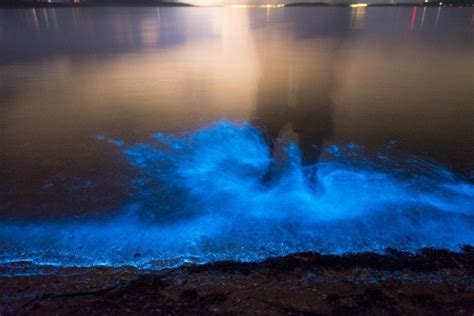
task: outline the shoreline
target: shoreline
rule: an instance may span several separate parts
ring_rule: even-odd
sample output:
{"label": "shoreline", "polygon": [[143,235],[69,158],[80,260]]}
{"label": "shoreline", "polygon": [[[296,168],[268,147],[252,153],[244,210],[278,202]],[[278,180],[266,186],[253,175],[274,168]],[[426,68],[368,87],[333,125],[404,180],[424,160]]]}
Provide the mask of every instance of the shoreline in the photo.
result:
{"label": "shoreline", "polygon": [[25,313],[45,314],[154,313],[178,314],[187,313],[243,313],[308,314],[361,313],[372,315],[383,313],[407,314],[427,313],[432,314],[455,313],[459,315],[471,315],[474,310],[474,252],[472,247],[466,246],[463,252],[457,253],[439,249],[424,249],[415,254],[400,252],[392,249],[383,254],[368,253],[350,254],[339,256],[314,253],[299,253],[283,257],[271,258],[261,262],[248,263],[225,261],[200,265],[185,265],[178,268],[157,271],[141,270],[130,267],[111,268],[103,267],[79,268],[60,268],[54,273],[42,275],[0,277],[0,312],[8,314]]}
{"label": "shoreline", "polygon": [[[227,7],[225,6],[197,6],[185,3],[158,3],[152,0],[150,1],[124,2],[96,3],[90,2],[92,3],[82,2],[83,3],[67,2],[63,3],[59,2],[16,3],[0,3],[0,9],[42,8],[97,8],[120,7],[182,7],[205,8],[214,8]],[[455,4],[446,2],[442,4],[430,2],[431,3],[420,3],[384,4],[368,4],[363,7],[367,8],[372,7],[444,7],[467,8],[471,7],[474,5],[469,3],[463,4]],[[300,7],[342,7],[349,8],[354,7],[350,4],[339,4],[317,3],[294,3],[290,4],[286,4],[278,9]],[[262,7],[247,7],[250,9],[266,9],[263,5]],[[355,7],[358,7],[356,3]]]}
{"label": "shoreline", "polygon": [[34,8],[91,8],[114,7],[195,7],[194,5],[183,3],[176,3],[158,2],[151,0],[150,1],[144,0],[140,0],[136,2],[121,1],[100,3],[90,2],[89,3],[85,2],[47,2],[25,3],[16,3],[12,4],[7,2],[3,3],[0,2],[0,9]]}

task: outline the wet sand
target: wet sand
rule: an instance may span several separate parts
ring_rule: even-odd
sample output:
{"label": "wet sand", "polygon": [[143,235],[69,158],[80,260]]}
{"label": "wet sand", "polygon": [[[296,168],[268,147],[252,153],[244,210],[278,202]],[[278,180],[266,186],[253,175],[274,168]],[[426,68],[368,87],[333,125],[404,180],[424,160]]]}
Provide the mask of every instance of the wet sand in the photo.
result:
{"label": "wet sand", "polygon": [[425,249],[415,255],[389,250],[383,255],[370,253],[340,256],[321,255],[316,253],[304,253],[272,259],[257,263],[220,262],[206,265],[193,265],[159,271],[143,271],[131,267],[111,268],[102,267],[86,268],[62,268],[43,267],[42,275],[6,276],[10,270],[21,271],[22,264],[2,268],[0,280],[0,311],[2,315],[15,314],[146,314],[155,313],[170,314],[221,313],[244,314],[367,314],[371,315],[410,314],[471,315],[474,311],[474,252],[472,247],[466,246],[463,253],[454,253],[442,250]]}

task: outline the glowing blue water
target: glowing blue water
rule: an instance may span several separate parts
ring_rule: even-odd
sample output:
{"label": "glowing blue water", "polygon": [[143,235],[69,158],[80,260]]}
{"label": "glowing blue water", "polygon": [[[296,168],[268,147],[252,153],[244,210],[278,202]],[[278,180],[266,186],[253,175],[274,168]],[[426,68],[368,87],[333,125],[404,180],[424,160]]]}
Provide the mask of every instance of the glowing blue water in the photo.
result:
{"label": "glowing blue water", "polygon": [[445,169],[416,159],[402,160],[383,155],[372,158],[359,145],[329,146],[326,151],[327,159],[317,165],[317,186],[309,187],[305,181],[297,147],[291,144],[286,147],[286,157],[276,164],[272,183],[263,183],[262,178],[271,164],[268,149],[258,130],[249,125],[220,122],[204,129],[176,136],[156,134],[149,143],[127,146],[123,142],[113,141],[103,146],[119,146],[140,175],[135,180],[136,196],[117,217],[105,219],[26,223],[4,223],[0,225],[1,260],[31,260],[37,263],[80,266],[97,265],[135,265],[141,267],[156,267],[171,266],[188,261],[205,262],[223,259],[254,260],[301,251],[318,251],[326,253],[337,253],[367,251],[382,251],[388,247],[411,251],[424,247],[439,247],[458,250],[460,244],[474,244],[474,185],[460,179]]}

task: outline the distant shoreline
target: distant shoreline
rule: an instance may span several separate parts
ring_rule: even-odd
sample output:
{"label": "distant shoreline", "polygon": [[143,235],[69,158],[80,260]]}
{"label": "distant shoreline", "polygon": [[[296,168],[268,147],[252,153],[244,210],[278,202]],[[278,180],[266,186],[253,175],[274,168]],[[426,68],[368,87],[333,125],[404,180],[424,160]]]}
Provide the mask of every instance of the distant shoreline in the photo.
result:
{"label": "distant shoreline", "polygon": [[[13,8],[49,8],[94,7],[201,7],[190,4],[179,2],[162,2],[154,0],[123,1],[120,0],[116,1],[94,1],[72,2],[32,2],[4,1],[0,2],[0,9]],[[367,7],[411,7],[415,6],[422,7],[438,7],[440,6],[439,2],[431,2],[427,3],[405,3],[387,4],[383,3],[367,4]],[[287,4],[283,7],[350,7],[352,4],[331,4],[323,2],[319,2],[303,3],[293,3]],[[470,7],[474,6],[474,3],[468,2],[462,3],[458,1],[442,1],[444,7]],[[221,7],[219,6],[206,6],[209,7]]]}
{"label": "distant shoreline", "polygon": [[121,1],[99,2],[31,2],[16,3],[6,2],[0,2],[0,8],[4,9],[7,8],[66,8],[89,7],[194,7],[194,5],[185,3],[175,2],[177,3],[163,2],[159,2],[151,0],[150,1],[146,0],[138,1]]}
{"label": "distant shoreline", "polygon": [[[413,6],[422,7],[438,7],[441,5],[437,2],[431,2],[429,3],[409,3],[389,4],[381,3],[369,4],[365,7],[415,7]],[[291,4],[285,5],[285,7],[351,7],[351,4],[338,4],[316,3],[295,3]],[[443,2],[442,6],[447,7],[445,6],[452,7],[471,7],[474,5],[469,3],[467,4],[459,4],[447,3]]]}

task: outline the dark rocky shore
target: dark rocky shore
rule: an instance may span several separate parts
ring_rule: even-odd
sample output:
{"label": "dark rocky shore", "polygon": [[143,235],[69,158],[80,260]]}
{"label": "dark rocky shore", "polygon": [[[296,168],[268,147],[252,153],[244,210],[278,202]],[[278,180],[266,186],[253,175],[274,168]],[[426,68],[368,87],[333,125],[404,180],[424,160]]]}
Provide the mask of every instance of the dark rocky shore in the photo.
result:
{"label": "dark rocky shore", "polygon": [[[33,276],[0,276],[0,311],[2,315],[17,314],[59,314],[63,315],[80,314],[201,314],[205,313],[317,315],[321,314],[418,315],[422,314],[457,315],[474,315],[474,250],[468,245],[461,254],[442,250],[425,249],[415,255],[389,250],[383,255],[369,253],[340,256],[322,255],[315,253],[302,253],[255,263],[221,262],[197,266],[193,265],[153,272],[128,267],[116,268],[64,268],[56,271],[52,268],[44,268],[44,274]],[[2,274],[7,275],[10,268],[2,267]]]}

